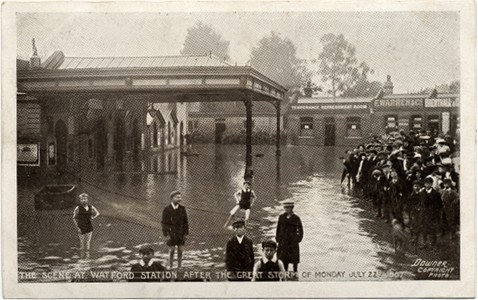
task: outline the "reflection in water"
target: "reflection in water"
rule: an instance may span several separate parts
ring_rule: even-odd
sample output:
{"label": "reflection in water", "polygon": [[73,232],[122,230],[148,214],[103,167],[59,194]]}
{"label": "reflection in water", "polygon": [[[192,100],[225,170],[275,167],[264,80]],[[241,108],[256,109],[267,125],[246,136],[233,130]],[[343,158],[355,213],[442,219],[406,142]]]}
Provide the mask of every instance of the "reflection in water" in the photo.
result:
{"label": "reflection in water", "polygon": [[[144,172],[139,173],[100,174],[95,178],[84,179],[82,188],[92,196],[92,203],[101,211],[101,216],[95,220],[92,247],[92,261],[82,262],[77,256],[77,238],[69,210],[63,211],[35,212],[32,207],[21,204],[24,199],[18,199],[22,209],[18,223],[19,261],[19,270],[68,270],[78,268],[86,268],[104,270],[126,270],[137,258],[137,251],[142,243],[152,243],[156,251],[155,256],[165,262],[167,251],[161,232],[161,216],[163,208],[169,204],[169,193],[176,188],[181,190],[190,221],[190,234],[185,251],[184,267],[205,270],[224,270],[224,246],[232,233],[221,227],[235,203],[233,193],[242,187],[244,168],[244,146],[201,145],[195,148],[199,156],[182,156],[177,150],[154,154],[147,158]],[[395,255],[391,246],[390,229],[385,223],[376,221],[373,217],[371,204],[354,196],[354,191],[339,184],[342,165],[338,158],[344,149],[328,147],[283,147],[281,157],[275,157],[275,148],[270,146],[254,146],[254,151],[264,153],[263,157],[254,157],[254,189],[258,198],[251,212],[251,221],[247,231],[257,247],[263,239],[274,236],[278,216],[282,213],[281,200],[295,200],[295,212],[301,217],[304,228],[304,238],[301,244],[301,261],[298,271],[325,272],[339,271],[343,272],[368,271],[386,274],[378,280],[396,279],[385,275],[393,271],[401,271],[404,279],[416,278],[416,271],[409,266],[417,257],[446,259],[456,266],[449,253],[429,253],[407,254],[401,258]],[[355,278],[332,278],[318,277],[299,280],[350,280]],[[19,186],[19,195],[27,195],[32,186]]]}

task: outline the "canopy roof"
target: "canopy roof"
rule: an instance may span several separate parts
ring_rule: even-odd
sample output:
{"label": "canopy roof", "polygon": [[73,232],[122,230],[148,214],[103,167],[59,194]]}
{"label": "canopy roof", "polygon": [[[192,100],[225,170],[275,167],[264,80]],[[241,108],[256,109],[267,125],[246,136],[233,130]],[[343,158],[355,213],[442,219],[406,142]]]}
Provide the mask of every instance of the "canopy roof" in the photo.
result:
{"label": "canopy roof", "polygon": [[283,100],[286,89],[282,86],[249,66],[232,66],[214,56],[179,56],[157,57],[65,57],[61,51],[56,51],[43,63],[41,68],[30,70],[18,70],[17,75],[18,91],[34,95],[74,93],[86,93],[90,94],[113,93],[133,95],[148,94],[158,102],[169,102],[176,101],[187,102],[238,101],[242,98],[252,96],[253,100]]}

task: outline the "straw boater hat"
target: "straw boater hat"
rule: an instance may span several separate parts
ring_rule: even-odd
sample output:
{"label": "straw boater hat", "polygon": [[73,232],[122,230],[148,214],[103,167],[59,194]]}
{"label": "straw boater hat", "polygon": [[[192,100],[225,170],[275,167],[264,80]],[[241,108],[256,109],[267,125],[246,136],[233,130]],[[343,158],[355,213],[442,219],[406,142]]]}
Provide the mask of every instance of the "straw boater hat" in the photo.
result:
{"label": "straw boater hat", "polygon": [[292,201],[286,201],[282,202],[283,207],[294,207],[295,203]]}

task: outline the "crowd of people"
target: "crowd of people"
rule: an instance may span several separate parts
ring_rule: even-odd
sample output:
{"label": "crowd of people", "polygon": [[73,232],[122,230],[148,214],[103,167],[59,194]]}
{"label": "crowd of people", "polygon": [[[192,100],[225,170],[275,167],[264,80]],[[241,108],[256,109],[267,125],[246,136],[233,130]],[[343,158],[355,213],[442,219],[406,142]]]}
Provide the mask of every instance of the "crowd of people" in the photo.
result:
{"label": "crowd of people", "polygon": [[416,248],[437,248],[437,237],[456,239],[459,233],[460,218],[459,177],[452,159],[456,152],[457,146],[451,135],[436,135],[429,132],[416,132],[410,131],[408,135],[401,129],[400,131],[391,131],[382,136],[371,136],[369,143],[358,145],[354,150],[347,150],[343,161],[344,167],[341,182],[347,179],[347,184],[352,185],[362,198],[373,203],[377,219],[382,219],[386,222],[399,224],[409,236]]}

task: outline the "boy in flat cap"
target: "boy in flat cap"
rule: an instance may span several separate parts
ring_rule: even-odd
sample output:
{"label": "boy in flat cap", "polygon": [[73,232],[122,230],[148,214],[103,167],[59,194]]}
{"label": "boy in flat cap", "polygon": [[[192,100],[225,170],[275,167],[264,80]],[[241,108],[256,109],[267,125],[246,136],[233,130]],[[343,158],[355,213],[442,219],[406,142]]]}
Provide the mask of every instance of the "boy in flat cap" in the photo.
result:
{"label": "boy in flat cap", "polygon": [[283,264],[281,260],[275,257],[277,246],[276,242],[269,240],[262,243],[263,256],[260,260],[255,263],[253,270],[253,277],[252,281],[280,281],[285,280],[285,273],[286,271]]}
{"label": "boy in flat cap", "polygon": [[174,259],[175,249],[177,246],[178,254],[178,268],[181,268],[182,260],[182,254],[183,252],[182,247],[185,243],[186,237],[189,233],[188,217],[184,206],[180,205],[182,198],[180,191],[173,191],[170,195],[171,204],[164,208],[162,216],[162,225],[163,235],[169,238],[167,244],[169,247],[169,260],[170,268],[172,268]]}
{"label": "boy in flat cap", "polygon": [[293,263],[293,271],[297,273],[298,265],[300,261],[300,251],[299,244],[303,238],[303,228],[300,217],[293,212],[294,202],[290,201],[285,201],[283,205],[285,211],[279,218],[276,233],[276,240],[279,244],[278,249],[278,258],[283,261],[286,272],[288,269],[289,263]]}
{"label": "boy in flat cap", "polygon": [[243,184],[243,188],[235,193],[234,196],[236,200],[236,205],[230,212],[230,214],[224,226],[225,229],[228,226],[233,217],[237,212],[239,210],[245,210],[245,225],[246,227],[250,216],[250,209],[254,203],[256,199],[256,195],[252,189],[252,185],[251,182],[246,180]]}
{"label": "boy in flat cap", "polygon": [[234,222],[232,226],[235,234],[227,243],[226,248],[226,266],[229,281],[250,281],[254,263],[254,257],[253,244],[252,240],[245,236],[245,222],[241,220]]}
{"label": "boy in flat cap", "polygon": [[161,264],[161,263],[153,258],[154,254],[153,248],[149,245],[145,245],[140,248],[139,253],[141,258],[138,263],[134,264],[131,268],[131,271],[134,275],[132,279],[129,279],[130,282],[148,282],[161,281],[159,275],[153,276],[149,275],[153,272],[162,272],[166,270]]}

